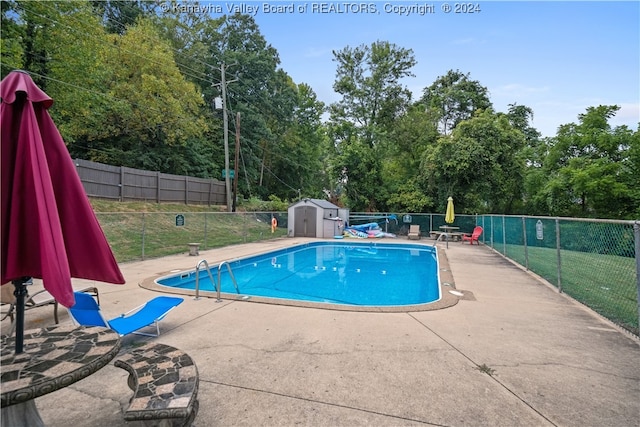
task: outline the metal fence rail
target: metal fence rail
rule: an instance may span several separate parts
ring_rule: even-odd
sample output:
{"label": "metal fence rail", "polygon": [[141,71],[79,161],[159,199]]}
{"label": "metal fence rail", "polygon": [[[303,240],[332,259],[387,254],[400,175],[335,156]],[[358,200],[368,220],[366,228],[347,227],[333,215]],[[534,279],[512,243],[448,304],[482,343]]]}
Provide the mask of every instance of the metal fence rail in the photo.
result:
{"label": "metal fence rail", "polygon": [[639,253],[640,227],[638,222],[629,221],[595,220],[571,218],[528,217],[485,215],[477,217],[477,222],[484,230],[481,240],[492,248],[542,277],[563,292],[634,334],[639,335],[639,322],[640,268]]}

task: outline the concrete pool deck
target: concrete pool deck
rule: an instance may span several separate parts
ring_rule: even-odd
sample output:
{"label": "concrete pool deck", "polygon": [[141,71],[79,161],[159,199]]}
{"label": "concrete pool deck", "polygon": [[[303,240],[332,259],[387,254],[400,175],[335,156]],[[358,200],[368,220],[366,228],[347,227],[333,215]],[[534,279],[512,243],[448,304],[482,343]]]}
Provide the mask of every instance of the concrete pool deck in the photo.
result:
{"label": "concrete pool deck", "polygon": [[[486,247],[450,242],[437,245],[447,258],[453,286],[464,295],[451,306],[436,310],[386,313],[343,311],[228,300],[218,303],[214,299],[189,297],[162,321],[160,338],[123,337],[123,351],[140,342],[152,340],[182,349],[196,361],[200,376],[199,409],[195,426],[364,426],[637,426],[640,418],[640,341],[549,286]],[[91,376],[64,389],[35,400],[44,422],[50,427],[127,426],[121,415],[132,393],[127,386],[127,372],[110,364]],[[309,239],[286,239],[201,251],[199,258],[185,254],[120,265],[128,284],[120,286],[99,283],[101,308],[110,319],[154,297],[157,293],[138,284],[167,271],[193,269],[200,258],[211,263],[300,243]],[[50,306],[27,311],[27,326],[41,327],[54,322]],[[71,320],[61,309],[61,324]],[[423,239],[417,242],[431,245],[434,241]]]}

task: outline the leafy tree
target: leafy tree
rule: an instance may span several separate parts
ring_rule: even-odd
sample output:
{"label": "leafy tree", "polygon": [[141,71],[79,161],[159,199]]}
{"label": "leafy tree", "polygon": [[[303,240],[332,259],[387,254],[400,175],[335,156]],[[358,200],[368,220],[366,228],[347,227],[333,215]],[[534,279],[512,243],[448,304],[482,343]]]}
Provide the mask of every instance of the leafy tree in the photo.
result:
{"label": "leafy tree", "polygon": [[623,160],[622,165],[621,178],[626,184],[629,189],[630,200],[628,219],[636,219],[640,217],[640,125],[630,137],[630,144],[627,157]]}
{"label": "leafy tree", "polygon": [[402,48],[388,42],[377,41],[370,46],[362,45],[356,48],[347,47],[340,51],[334,51],[334,60],[337,64],[336,79],[334,89],[343,99],[330,106],[331,120],[335,122],[347,121],[354,124],[364,142],[371,146],[377,144],[376,136],[390,127],[398,116],[405,112],[411,99],[410,91],[400,84],[400,80],[405,77],[413,76],[411,69],[416,63],[411,50]]}
{"label": "leafy tree", "polygon": [[[4,35],[19,36],[19,39],[8,39],[2,43],[7,45],[9,54],[6,58],[18,67],[30,72],[35,83],[46,92],[47,88],[49,69],[48,65],[51,60],[47,53],[47,47],[50,31],[56,21],[57,11],[53,16],[49,16],[48,9],[54,5],[43,2],[16,1],[7,5],[7,10],[3,9],[3,29]],[[17,16],[11,20],[8,16],[9,11]],[[6,53],[3,49],[2,56],[4,64]],[[10,23],[12,20],[17,26]],[[8,29],[4,28],[6,24]]]}
{"label": "leafy tree", "polygon": [[55,107],[50,111],[64,139],[69,146],[73,155],[79,155],[86,147],[86,136],[106,130],[103,120],[105,112],[109,110],[112,99],[108,95],[108,84],[114,71],[104,63],[102,54],[107,36],[99,21],[87,3],[77,2],[62,2],[58,5],[46,2],[42,4],[44,11],[56,25],[52,27],[47,38],[46,51],[50,58],[47,88],[47,93],[55,100]]}
{"label": "leafy tree", "polygon": [[408,112],[398,119],[390,136],[385,153],[381,155],[383,159],[383,178],[385,182],[384,188],[385,192],[384,196],[388,210],[398,212],[427,212],[434,207],[434,200],[422,191],[416,178],[416,171],[420,171],[420,165],[425,151],[436,143],[439,135],[435,126],[423,107],[419,105],[413,105]]}
{"label": "leafy tree", "polygon": [[0,4],[0,53],[1,57],[0,66],[0,78],[4,78],[11,71],[24,68],[23,62],[24,56],[24,52],[21,40],[25,40],[24,28],[17,23],[10,15],[16,15],[17,6],[15,1],[2,1]]}
{"label": "leafy tree", "polygon": [[[273,162],[273,171],[276,176],[286,176],[289,184],[280,186],[279,191],[284,199],[293,199],[301,197],[311,197],[318,198],[323,196],[322,189],[329,184],[323,161],[326,151],[326,136],[321,121],[321,117],[324,111],[324,104],[318,100],[314,91],[306,84],[301,84],[296,86],[297,100],[292,120],[284,131],[277,147],[279,151]],[[291,188],[291,183],[297,184],[297,188]]]}
{"label": "leafy tree", "polygon": [[530,121],[533,120],[534,114],[533,110],[529,107],[522,105],[514,104],[508,104],[508,109],[507,116],[512,126],[516,129],[520,130],[524,135],[526,144],[532,146],[536,146],[541,135],[535,128],[531,126]]}
{"label": "leafy tree", "polygon": [[470,73],[464,74],[458,70],[449,70],[446,75],[438,77],[434,83],[423,90],[423,96],[420,101],[426,108],[438,123],[438,129],[445,135],[449,134],[460,122],[471,118],[476,111],[490,109],[492,105],[488,96],[488,90],[477,81],[470,79]]}
{"label": "leafy tree", "polygon": [[373,150],[365,143],[359,140],[340,145],[340,166],[343,168],[341,173],[342,177],[341,181],[344,185],[344,198],[343,202],[354,211],[377,211],[378,207],[376,203],[379,199],[378,194],[382,187],[381,164],[380,158],[375,155]]}
{"label": "leafy tree", "polygon": [[545,173],[542,167],[547,151],[547,147],[543,140],[540,139],[541,134],[530,123],[533,119],[534,113],[531,107],[515,104],[509,104],[507,116],[512,126],[516,129],[520,130],[524,136],[524,145],[518,153],[519,160],[524,162],[525,169],[524,174],[523,194],[524,212],[531,214],[547,214],[546,203],[537,196],[539,188],[544,185],[546,180]]}
{"label": "leafy tree", "polygon": [[139,18],[149,17],[154,13],[157,3],[140,0],[90,0],[95,13],[101,18],[104,24],[104,28],[107,32],[121,35],[125,33],[127,27],[135,25]]}
{"label": "leafy tree", "polygon": [[443,135],[434,147],[426,151],[421,168],[422,183],[428,194],[432,194],[436,204],[436,211],[444,212],[448,196],[452,196],[456,202],[456,208],[461,212],[491,212],[514,213],[518,208],[522,197],[523,163],[516,154],[524,143],[524,135],[518,130],[513,128],[506,115],[488,110],[477,112],[473,118],[459,123],[450,135]]}
{"label": "leafy tree", "polygon": [[635,211],[633,181],[629,181],[629,176],[624,174],[626,164],[632,164],[631,150],[635,142],[633,133],[625,126],[611,128],[609,121],[619,110],[618,106],[589,107],[584,114],[578,115],[579,123],[561,125],[546,158],[544,167],[548,177],[543,193],[546,198],[550,212],[555,215],[565,215],[595,217],[624,217]]}
{"label": "leafy tree", "polygon": [[363,45],[356,48],[347,47],[340,51],[334,51],[334,60],[338,63],[334,88],[343,98],[330,106],[331,136],[334,140],[335,157],[333,161],[333,176],[347,175],[339,181],[346,184],[346,194],[352,210],[375,210],[385,206],[384,197],[380,195],[383,187],[381,153],[389,149],[385,146],[396,122],[408,109],[411,98],[410,91],[399,82],[402,78],[412,76],[411,69],[416,63],[411,50],[402,48],[388,42],[377,41],[370,46]]}
{"label": "leafy tree", "polygon": [[[220,66],[226,63],[227,79],[234,82],[227,85],[227,108],[234,115],[239,111],[242,117],[241,134],[242,175],[244,179],[239,181],[239,191],[247,197],[257,193],[265,197],[270,193],[279,192],[283,194],[299,187],[298,183],[289,183],[286,175],[272,169],[279,154],[278,144],[283,134],[291,123],[297,100],[295,85],[284,71],[277,69],[280,61],[276,50],[266,42],[253,18],[246,15],[236,14],[217,20],[208,20],[202,32],[207,41],[208,51],[205,62],[210,63],[209,80],[220,82],[221,77]],[[208,91],[211,96],[210,102],[221,93]]]}
{"label": "leafy tree", "polygon": [[170,47],[160,37],[150,21],[142,19],[123,35],[114,34],[107,36],[108,43],[103,44],[102,63],[110,73],[107,90],[110,96],[108,107],[101,112],[102,127],[86,129],[81,136],[87,148],[85,156],[93,160],[166,172],[184,173],[188,166],[175,146],[184,146],[189,139],[201,136],[208,126],[198,114],[203,100],[194,85],[186,81],[174,63]]}

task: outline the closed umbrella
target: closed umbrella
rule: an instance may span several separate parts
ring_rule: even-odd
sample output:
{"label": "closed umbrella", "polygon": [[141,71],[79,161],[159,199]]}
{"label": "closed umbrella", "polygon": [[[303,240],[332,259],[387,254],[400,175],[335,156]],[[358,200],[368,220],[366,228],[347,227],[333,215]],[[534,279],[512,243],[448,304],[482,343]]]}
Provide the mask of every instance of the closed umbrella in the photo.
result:
{"label": "closed umbrella", "polygon": [[445,221],[446,223],[451,224],[453,223],[455,219],[454,206],[453,199],[452,197],[448,197],[447,210],[446,208]]}
{"label": "closed umbrella", "polygon": [[125,282],[109,245],[91,207],[70,155],[62,138],[48,112],[53,100],[35,84],[27,72],[13,71],[0,82],[1,187],[1,284],[13,282],[16,287],[16,353],[22,352],[25,284],[32,277],[41,278],[45,287],[59,303],[66,307],[73,307],[74,299],[71,277],[121,284]]}

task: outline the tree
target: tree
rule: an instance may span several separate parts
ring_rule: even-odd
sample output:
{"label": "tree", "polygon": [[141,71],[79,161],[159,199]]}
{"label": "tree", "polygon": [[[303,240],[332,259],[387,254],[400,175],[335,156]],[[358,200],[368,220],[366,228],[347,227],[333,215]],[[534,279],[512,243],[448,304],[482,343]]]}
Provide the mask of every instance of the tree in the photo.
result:
{"label": "tree", "polygon": [[627,157],[623,160],[623,167],[621,173],[621,178],[626,184],[630,191],[629,195],[631,200],[630,201],[628,219],[638,219],[640,216],[640,125],[630,137],[630,144]]}
{"label": "tree", "polygon": [[408,112],[398,119],[390,135],[389,142],[385,151],[381,156],[383,160],[384,197],[388,210],[404,212],[427,212],[434,207],[434,199],[422,191],[416,178],[425,151],[436,143],[439,135],[435,126],[429,116],[421,105],[417,104],[409,108]]}
{"label": "tree", "polygon": [[411,68],[416,64],[412,50],[401,48],[392,43],[377,41],[370,46],[362,45],[356,48],[347,47],[340,51],[333,52],[335,62],[337,62],[336,78],[333,89],[343,98],[330,106],[331,120],[335,122],[347,121],[353,124],[364,142],[373,147],[378,141],[376,137],[389,128],[392,123],[408,108],[411,98],[411,92],[399,83],[402,78],[412,76]]}
{"label": "tree", "polygon": [[334,141],[333,176],[338,177],[347,174],[339,181],[346,184],[346,195],[351,203],[350,207],[354,210],[375,210],[384,206],[384,197],[380,197],[383,188],[382,173],[382,160],[380,154],[386,150],[385,145],[391,144],[389,137],[395,123],[407,110],[410,104],[411,96],[410,91],[399,82],[403,78],[413,76],[411,69],[416,62],[410,49],[401,48],[392,43],[378,41],[369,46],[363,45],[356,48],[347,47],[340,51],[334,51],[334,59],[337,63],[336,78],[334,88],[343,98],[330,106],[331,137]]}
{"label": "tree", "polygon": [[[243,173],[244,179],[239,181],[239,191],[249,197],[256,193],[266,198],[267,194],[276,193],[281,194],[299,188],[299,183],[290,182],[285,173],[274,171],[273,166],[280,153],[278,146],[282,137],[292,122],[297,100],[296,87],[287,74],[278,67],[280,60],[277,52],[265,39],[251,16],[236,14],[215,21],[208,21],[203,33],[209,49],[205,62],[210,63],[209,80],[220,81],[220,66],[226,63],[227,79],[234,82],[227,85],[227,109],[234,114],[240,111],[242,119],[241,148]],[[220,94],[210,92],[213,98]]]}
{"label": "tree", "polygon": [[137,0],[90,0],[95,13],[100,17],[104,24],[104,28],[107,32],[121,35],[125,33],[127,27],[135,25],[139,18],[145,17],[149,18],[155,11],[157,4],[153,2]]}
{"label": "tree", "polygon": [[426,151],[421,168],[422,184],[428,194],[432,194],[436,202],[435,210],[444,212],[448,196],[452,196],[456,202],[456,209],[462,212],[490,212],[513,213],[519,208],[522,196],[523,162],[518,158],[517,153],[524,143],[524,135],[509,123],[508,117],[504,114],[487,110],[478,112],[470,119],[459,123],[450,135],[443,135],[435,146]]}
{"label": "tree", "polygon": [[184,79],[174,62],[171,49],[160,37],[150,21],[142,19],[123,35],[113,34],[107,36],[108,43],[102,44],[101,63],[110,73],[106,90],[109,95],[109,106],[100,112],[102,127],[84,129],[83,133],[78,136],[86,150],[77,147],[88,159],[165,172],[184,173],[190,168],[175,146],[185,146],[188,140],[202,136],[208,126],[199,113],[202,99],[195,86]]}
{"label": "tree", "polygon": [[42,6],[49,9],[43,10],[55,25],[50,29],[45,48],[50,59],[47,86],[47,93],[55,100],[55,107],[51,111],[53,117],[72,154],[77,156],[85,151],[88,135],[107,135],[102,133],[108,128],[103,121],[104,115],[111,108],[112,100],[108,94],[109,90],[107,82],[111,81],[114,70],[105,64],[103,53],[107,35],[93,11],[87,3],[73,2],[62,2],[58,5],[46,2]]}
{"label": "tree", "polygon": [[284,131],[278,145],[274,149],[273,171],[276,176],[287,176],[287,183],[296,183],[297,187],[290,187],[291,184],[274,186],[275,194],[284,199],[290,200],[301,197],[310,197],[319,198],[323,196],[322,190],[329,185],[328,178],[323,160],[326,155],[327,143],[326,135],[321,122],[321,117],[324,111],[324,104],[318,100],[314,91],[306,84],[300,84],[296,86],[297,100],[292,120]]}
{"label": "tree", "polygon": [[24,52],[21,41],[25,39],[24,28],[17,23],[15,19],[9,16],[15,15],[17,10],[17,6],[15,1],[2,1],[0,4],[0,50],[2,61],[0,61],[0,78],[4,78],[11,71],[24,68],[23,64]]}
{"label": "tree", "polygon": [[584,114],[578,116],[579,124],[571,123],[560,126],[558,133],[552,141],[552,145],[545,160],[544,169],[548,177],[545,187],[542,191],[547,201],[550,214],[561,215],[613,218],[625,217],[636,211],[638,205],[633,205],[634,197],[634,184],[637,189],[637,174],[635,183],[626,172],[633,163],[632,158],[635,141],[634,133],[625,126],[611,128],[609,121],[619,110],[618,105],[589,107]]}
{"label": "tree", "polygon": [[459,71],[449,70],[446,75],[438,77],[434,83],[423,90],[423,96],[420,101],[434,118],[438,124],[438,129],[445,135],[449,134],[460,122],[471,118],[476,111],[492,108],[487,89],[477,81],[469,79],[470,73],[464,74]]}
{"label": "tree", "polygon": [[[37,85],[46,92],[47,88],[50,58],[47,52],[47,47],[50,30],[55,23],[58,13],[54,9],[53,20],[49,11],[57,3],[64,9],[64,4],[57,2],[49,4],[44,2],[16,1],[6,6],[3,3],[3,36],[16,36],[20,38],[13,40],[3,40],[3,49],[2,54],[4,71],[8,72],[5,61],[5,55],[9,54],[7,59],[15,64],[16,68],[20,67],[30,72],[32,78]],[[16,16],[12,19],[8,18],[9,11]],[[11,20],[18,26],[10,24]],[[3,50],[6,44],[8,51]],[[4,28],[6,24],[8,29]]]}

